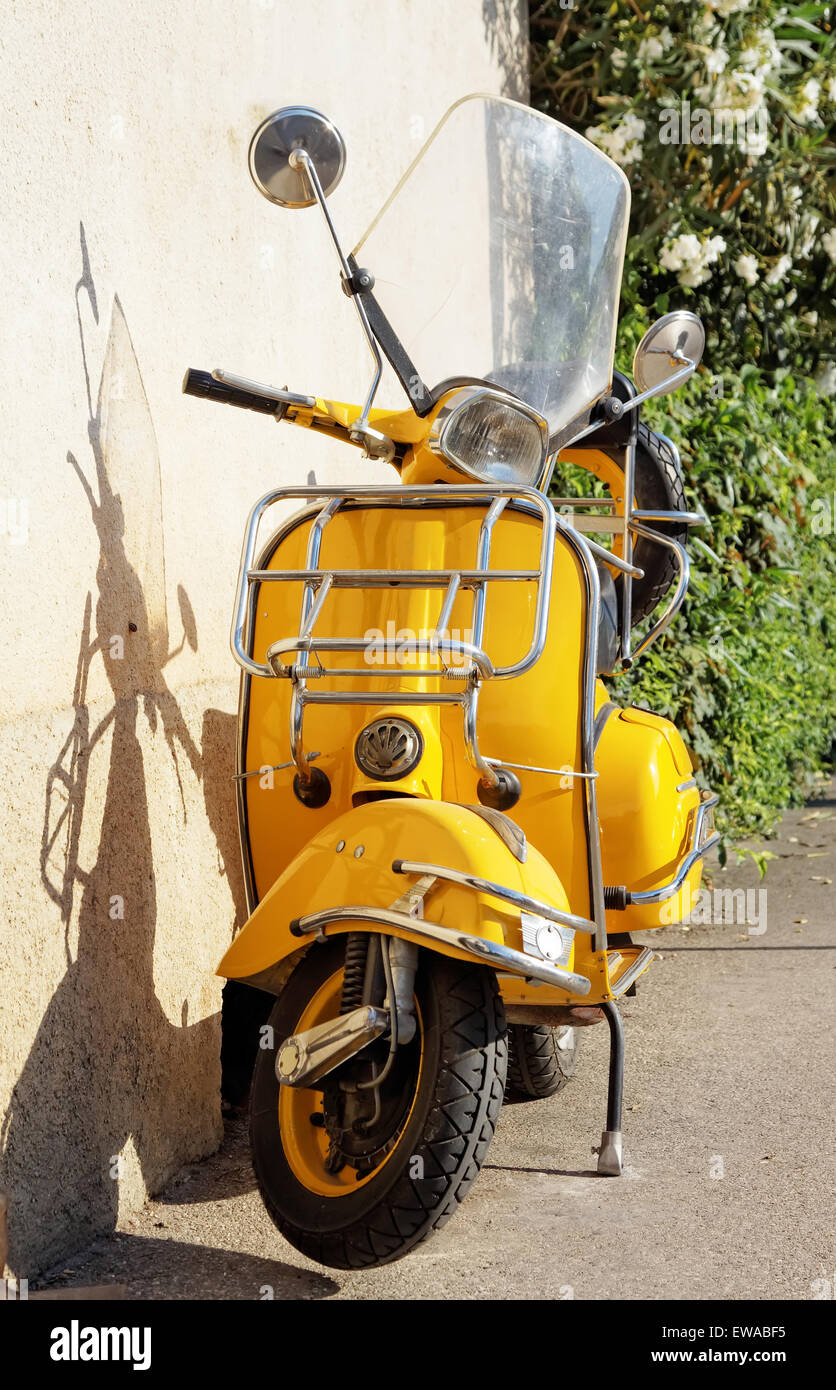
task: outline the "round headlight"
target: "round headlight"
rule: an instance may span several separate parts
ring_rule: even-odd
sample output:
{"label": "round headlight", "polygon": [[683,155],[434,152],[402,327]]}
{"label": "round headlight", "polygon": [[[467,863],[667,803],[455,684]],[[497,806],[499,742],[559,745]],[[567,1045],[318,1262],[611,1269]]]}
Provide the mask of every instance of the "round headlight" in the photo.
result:
{"label": "round headlight", "polygon": [[430,447],[468,474],[480,481],[535,486],[542,474],[548,449],[548,427],[546,421],[534,410],[495,391],[479,388],[466,388],[453,394],[438,413],[429,441]]}

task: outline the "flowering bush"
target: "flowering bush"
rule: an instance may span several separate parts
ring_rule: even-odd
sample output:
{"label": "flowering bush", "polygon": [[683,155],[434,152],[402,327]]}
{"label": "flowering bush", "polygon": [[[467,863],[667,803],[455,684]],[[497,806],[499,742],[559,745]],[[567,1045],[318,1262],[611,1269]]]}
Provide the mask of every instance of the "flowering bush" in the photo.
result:
{"label": "flowering bush", "polygon": [[633,264],[640,272],[644,302],[650,305],[661,289],[697,290],[686,302],[707,319],[710,358],[716,367],[749,360],[768,367],[787,366],[829,382],[834,358],[833,312],[836,287],[836,165],[832,135],[836,118],[836,49],[831,6],[819,3],[776,4],[773,0],[688,0],[684,3],[649,4],[638,0],[574,0],[532,5],[532,102],[583,132],[629,173],[633,187]]}
{"label": "flowering bush", "polygon": [[782,807],[801,796],[828,756],[834,728],[833,636],[836,631],[836,369],[833,325],[836,288],[836,191],[833,131],[836,120],[836,53],[831,6],[819,3],[776,4],[773,0],[703,0],[651,5],[647,0],[531,0],[532,103],[585,134],[624,168],[633,185],[633,212],[624,281],[618,365],[628,371],[637,340],[652,320],[674,306],[694,308],[707,326],[705,366],[684,391],[644,407],[645,418],[676,440],[681,450],[689,503],[707,512],[712,528],[692,542],[694,573],[690,600],[673,628],[618,685],[619,692],[679,719],[704,782],[721,791],[728,836],[770,827]]}

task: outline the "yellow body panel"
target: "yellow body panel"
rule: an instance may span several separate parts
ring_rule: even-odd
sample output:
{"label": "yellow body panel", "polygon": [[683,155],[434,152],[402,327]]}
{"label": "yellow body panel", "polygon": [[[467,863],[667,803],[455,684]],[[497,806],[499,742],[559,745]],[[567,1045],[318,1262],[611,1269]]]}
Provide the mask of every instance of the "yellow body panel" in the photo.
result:
{"label": "yellow body panel", "polygon": [[[650,890],[670,881],[691,846],[693,819],[701,798],[694,781],[689,755],[679,733],[670,722],[644,709],[625,708],[612,715],[603,728],[596,754],[596,766],[599,772],[601,845],[604,879],[607,884],[624,885],[634,891]],[[607,913],[607,932],[641,931],[678,921],[687,901],[683,895],[696,892],[701,878],[701,864],[697,864],[676,896],[661,903],[630,906],[626,911]]]}

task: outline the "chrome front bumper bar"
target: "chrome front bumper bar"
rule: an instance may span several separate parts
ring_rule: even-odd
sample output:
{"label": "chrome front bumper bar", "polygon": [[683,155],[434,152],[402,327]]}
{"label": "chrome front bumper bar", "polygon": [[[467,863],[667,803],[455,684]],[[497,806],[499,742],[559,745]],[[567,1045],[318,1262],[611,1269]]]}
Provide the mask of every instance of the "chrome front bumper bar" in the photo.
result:
{"label": "chrome front bumper bar", "polygon": [[367,906],[345,906],[324,910],[295,919],[289,926],[293,936],[315,935],[324,940],[326,927],[358,921],[366,921],[385,928],[403,930],[432,942],[441,943],[465,953],[478,962],[527,979],[536,980],[565,990],[574,995],[585,996],[590,992],[591,983],[588,978],[496,942],[464,933],[400,911]]}

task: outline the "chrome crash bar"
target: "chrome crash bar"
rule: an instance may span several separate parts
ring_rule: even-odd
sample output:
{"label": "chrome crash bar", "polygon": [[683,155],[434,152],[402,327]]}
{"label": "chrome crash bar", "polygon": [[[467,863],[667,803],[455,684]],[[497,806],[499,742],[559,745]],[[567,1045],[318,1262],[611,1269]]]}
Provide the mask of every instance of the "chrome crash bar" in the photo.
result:
{"label": "chrome crash bar", "polygon": [[[652,528],[647,523],[670,522],[687,526],[704,525],[707,519],[703,513],[674,510],[644,510],[633,507],[635,480],[635,444],[626,448],[623,512],[616,515],[614,499],[590,497],[560,497],[552,499],[555,508],[571,509],[571,526],[582,532],[601,532],[622,536],[623,557],[617,556],[587,539],[587,544],[595,556],[625,574],[621,603],[621,659],[625,668],[645,652],[667,628],[681,607],[688,589],[690,569],[687,553],[680,543]],[[678,580],[675,592],[661,616],[640,641],[636,649],[632,650],[632,580],[644,575],[633,563],[633,540],[636,534],[672,550],[677,565]],[[674,442],[664,435],[659,435],[674,454],[679,465],[679,452]],[[578,508],[588,509],[579,513]]]}
{"label": "chrome crash bar", "polygon": [[290,923],[290,931],[295,936],[317,935],[318,939],[325,939],[326,927],[358,921],[372,923],[386,928],[404,930],[430,941],[441,943],[459,950],[482,963],[493,966],[505,972],[546,983],[583,997],[590,992],[592,982],[587,978],[489,939],[473,936],[400,911],[369,906],[341,906],[303,916]]}
{"label": "chrome crash bar", "polygon": [[719,832],[713,832],[712,819],[707,818],[719,801],[719,796],[715,794],[705,794],[694,815],[694,825],[691,850],[682,861],[674,877],[666,884],[656,889],[627,893],[628,906],[662,902],[675,895],[683,885],[692,869],[720,840]]}

